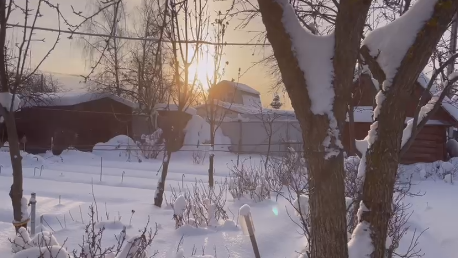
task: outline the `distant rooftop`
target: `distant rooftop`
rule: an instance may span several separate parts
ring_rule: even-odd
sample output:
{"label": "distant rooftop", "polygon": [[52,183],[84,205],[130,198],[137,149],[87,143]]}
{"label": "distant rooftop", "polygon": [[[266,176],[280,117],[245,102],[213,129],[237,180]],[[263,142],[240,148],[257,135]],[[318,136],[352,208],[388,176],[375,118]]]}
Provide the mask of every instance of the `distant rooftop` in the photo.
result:
{"label": "distant rooftop", "polygon": [[253,94],[260,95],[260,92],[245,84],[239,83],[240,82],[235,82],[224,80],[223,80],[217,84],[228,84],[237,89],[241,91],[242,91]]}
{"label": "distant rooftop", "polygon": [[109,98],[115,101],[123,104],[132,108],[136,108],[139,106],[137,104],[131,101],[109,93],[98,93],[83,91],[73,91],[71,92],[66,92],[50,93],[42,94],[39,97],[40,100],[35,101],[33,100],[28,100],[23,102],[22,107],[50,106],[71,106],[92,101],[101,99],[105,98]]}

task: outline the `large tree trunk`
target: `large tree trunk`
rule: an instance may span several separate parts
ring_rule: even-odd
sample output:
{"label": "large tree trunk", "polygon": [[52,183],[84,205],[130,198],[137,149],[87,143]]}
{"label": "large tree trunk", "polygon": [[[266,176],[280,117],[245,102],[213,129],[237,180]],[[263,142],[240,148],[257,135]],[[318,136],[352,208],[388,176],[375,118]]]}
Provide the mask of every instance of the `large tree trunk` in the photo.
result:
{"label": "large tree trunk", "polygon": [[[20,154],[19,142],[14,115],[14,113],[7,112],[3,107],[4,112],[2,112],[4,116],[7,129],[10,155],[13,171],[13,183],[10,190],[9,194],[11,198],[13,209],[14,222],[16,223],[23,222],[23,220],[28,218],[22,218],[21,202],[23,195],[23,185],[22,162],[21,164],[22,157]],[[20,225],[16,226],[16,231],[21,227],[27,227],[27,223]]]}
{"label": "large tree trunk", "polygon": [[[371,236],[375,251],[371,254],[371,258],[384,258],[386,249],[385,245],[387,234],[387,227],[392,214],[393,191],[399,162],[402,132],[406,116],[405,111],[405,106],[414,91],[417,78],[427,63],[430,56],[441,36],[447,27],[458,7],[458,1],[439,0],[435,7],[433,16],[424,24],[415,41],[406,54],[388,91],[386,91],[380,114],[377,118],[378,126],[376,130],[377,138],[367,151],[366,160],[366,176],[363,188],[363,203],[369,210],[363,214],[362,219],[370,224]],[[369,56],[366,48],[364,58],[378,81],[385,81],[385,76],[375,60]]]}
{"label": "large tree trunk", "polygon": [[[260,12],[267,31],[267,36],[272,46],[281,72],[282,78],[301,126],[304,143],[304,156],[308,163],[311,219],[311,258],[348,258],[347,245],[346,222],[346,211],[344,195],[344,182],[343,151],[336,138],[334,144],[338,154],[330,157],[326,157],[326,149],[322,146],[330,128],[330,122],[327,116],[314,114],[311,110],[311,101],[304,76],[294,52],[291,37],[286,30],[282,21],[283,15],[283,5],[288,5],[287,1],[281,0],[258,0]],[[353,85],[353,75],[365,20],[371,1],[341,1],[336,19],[334,59],[333,57],[334,75],[333,84],[335,95],[332,111],[337,121],[337,127],[342,133]],[[301,44],[312,44],[309,42],[301,42]],[[305,76],[316,76],[313,74],[306,74]]]}

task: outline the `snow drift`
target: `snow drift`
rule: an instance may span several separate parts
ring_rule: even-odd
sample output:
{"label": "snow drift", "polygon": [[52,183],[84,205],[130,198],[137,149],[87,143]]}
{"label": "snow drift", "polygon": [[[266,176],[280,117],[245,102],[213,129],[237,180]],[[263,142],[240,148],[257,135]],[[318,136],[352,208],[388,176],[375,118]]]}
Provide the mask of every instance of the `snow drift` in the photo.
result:
{"label": "snow drift", "polygon": [[[189,151],[206,150],[209,148],[208,145],[202,145],[210,143],[210,135],[211,131],[210,128],[210,124],[203,118],[198,115],[193,115],[187,125],[185,129],[185,133],[186,133],[183,144],[182,151]],[[222,132],[220,128],[217,128],[215,135],[215,150],[228,151],[231,141],[229,137],[225,136]]]}
{"label": "snow drift", "polygon": [[108,141],[104,143],[97,143],[93,148],[93,154],[109,159],[116,160],[136,161],[140,161],[144,160],[144,158],[141,150],[135,141],[128,136],[124,135],[119,135],[114,137]]}

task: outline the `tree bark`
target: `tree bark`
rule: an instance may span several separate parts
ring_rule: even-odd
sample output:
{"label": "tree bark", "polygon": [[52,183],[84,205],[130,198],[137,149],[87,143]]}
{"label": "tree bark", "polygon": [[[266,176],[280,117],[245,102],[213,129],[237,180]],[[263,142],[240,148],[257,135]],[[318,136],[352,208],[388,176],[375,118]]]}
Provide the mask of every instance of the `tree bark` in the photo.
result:
{"label": "tree bark", "polygon": [[156,195],[154,199],[154,205],[158,207],[161,207],[163,200],[163,195],[165,190],[165,186],[166,178],[168,173],[168,169],[172,152],[171,151],[167,151],[166,154],[166,160],[163,161],[162,167],[161,178],[157,185]]}
{"label": "tree bark", "polygon": [[[9,149],[13,172],[13,183],[10,190],[9,194],[12,202],[13,210],[13,214],[14,222],[22,222],[23,220],[22,215],[21,202],[23,195],[23,184],[22,161],[21,163],[22,157],[20,154],[19,140],[16,128],[14,114],[7,111],[2,106],[2,111],[1,113],[4,118],[8,134]],[[17,231],[21,227],[27,228],[27,224],[15,227]]]}
{"label": "tree bark", "polygon": [[352,101],[350,101],[350,103],[348,107],[348,115],[349,119],[348,123],[349,137],[349,156],[354,156],[356,152],[356,144],[354,121],[354,109]]}
{"label": "tree bark", "polygon": [[[400,147],[403,128],[406,115],[405,110],[405,105],[413,93],[417,78],[427,63],[429,58],[437,43],[447,27],[458,7],[458,1],[439,0],[436,5],[432,16],[425,24],[417,36],[415,41],[406,54],[389,89],[385,94],[386,98],[383,103],[380,114],[377,118],[377,138],[368,150],[366,157],[366,176],[363,188],[363,202],[369,211],[363,214],[362,219],[371,225],[371,236],[375,251],[371,254],[371,258],[384,258],[386,248],[387,226],[392,214],[393,193],[400,156]],[[377,80],[383,81],[385,75],[375,71],[381,71],[377,63],[366,53],[365,60],[371,62],[367,62],[373,74],[378,76]]]}
{"label": "tree bark", "polygon": [[[286,31],[282,21],[283,9],[278,0],[258,0],[263,22],[266,27],[268,38],[273,48],[275,56],[279,66],[282,78],[301,126],[304,143],[304,156],[307,161],[309,176],[309,200],[311,215],[311,258],[348,258],[347,245],[346,220],[346,211],[344,195],[344,182],[343,151],[339,146],[339,154],[326,159],[323,144],[324,139],[328,136],[327,132],[330,126],[327,116],[313,114],[310,109],[311,102],[303,72],[300,68],[296,57],[292,50],[291,36]],[[342,132],[353,86],[353,75],[365,20],[371,1],[341,1],[336,21],[335,40],[335,52],[333,62],[335,76],[333,83],[335,94],[333,109],[340,133]],[[305,45],[310,42],[300,42]]]}

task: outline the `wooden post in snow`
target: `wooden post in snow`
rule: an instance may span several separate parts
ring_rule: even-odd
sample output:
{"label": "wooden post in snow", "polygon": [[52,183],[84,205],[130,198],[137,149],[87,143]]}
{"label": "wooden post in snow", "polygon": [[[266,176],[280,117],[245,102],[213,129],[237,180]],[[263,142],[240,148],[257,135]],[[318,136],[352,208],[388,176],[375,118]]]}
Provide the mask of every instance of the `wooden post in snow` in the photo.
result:
{"label": "wooden post in snow", "polygon": [[242,137],[243,132],[242,128],[243,128],[241,119],[238,120],[239,124],[239,139],[238,143],[237,160],[237,167],[239,164],[240,154],[242,150],[242,139],[243,135]]}
{"label": "wooden post in snow", "polygon": [[244,233],[249,235],[255,256],[255,258],[261,258],[254,232],[254,225],[252,219],[250,206],[246,204],[245,204],[240,208],[239,212],[240,216],[240,221],[242,229]]}
{"label": "wooden post in snow", "polygon": [[103,167],[103,159],[104,158],[100,157],[101,158],[100,173],[100,182],[102,182]]}

